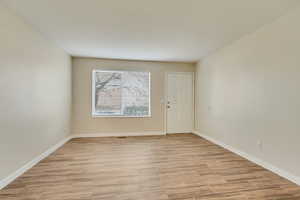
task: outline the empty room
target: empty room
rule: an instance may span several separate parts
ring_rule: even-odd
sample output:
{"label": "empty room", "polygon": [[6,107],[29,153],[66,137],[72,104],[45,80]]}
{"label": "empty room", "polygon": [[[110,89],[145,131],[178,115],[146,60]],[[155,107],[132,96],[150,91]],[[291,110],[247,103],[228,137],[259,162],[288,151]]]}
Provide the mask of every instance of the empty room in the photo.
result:
{"label": "empty room", "polygon": [[0,200],[300,200],[300,0],[65,0],[0,0]]}

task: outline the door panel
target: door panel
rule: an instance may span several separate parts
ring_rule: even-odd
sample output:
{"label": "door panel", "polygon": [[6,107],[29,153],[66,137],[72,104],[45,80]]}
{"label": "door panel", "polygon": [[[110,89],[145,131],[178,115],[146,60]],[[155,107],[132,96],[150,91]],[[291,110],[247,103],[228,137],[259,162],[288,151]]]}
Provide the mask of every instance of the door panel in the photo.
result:
{"label": "door panel", "polygon": [[169,73],[167,77],[167,133],[179,133],[192,132],[193,128],[194,120],[194,114],[193,109],[194,105],[193,84],[193,73]]}

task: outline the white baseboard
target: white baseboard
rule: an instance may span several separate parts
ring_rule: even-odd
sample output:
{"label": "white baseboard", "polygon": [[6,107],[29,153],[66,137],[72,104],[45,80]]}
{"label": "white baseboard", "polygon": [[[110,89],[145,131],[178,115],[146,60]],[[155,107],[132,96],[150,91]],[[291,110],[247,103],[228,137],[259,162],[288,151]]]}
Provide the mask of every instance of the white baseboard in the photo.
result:
{"label": "white baseboard", "polygon": [[147,136],[162,135],[166,135],[166,133],[165,132],[155,131],[146,131],[148,132],[143,132],[117,133],[102,133],[82,134],[74,134],[69,136],[53,146],[43,153],[24,165],[13,173],[11,174],[7,177],[2,180],[0,180],[0,190],[2,189],[9,184],[28,170],[30,169],[42,160],[58,149],[58,148],[62,146],[71,139],[74,138],[95,137],[110,137],[131,136]]}
{"label": "white baseboard", "polygon": [[182,134],[193,133],[193,131],[180,131],[176,132],[168,132],[167,134],[171,135],[174,134]]}
{"label": "white baseboard", "polygon": [[79,138],[96,137],[118,137],[135,136],[149,136],[162,135],[166,135],[166,133],[165,132],[157,131],[146,131],[144,132],[132,132],[124,133],[120,132],[112,133],[90,133],[74,134],[70,136],[73,138]]}
{"label": "white baseboard", "polygon": [[256,164],[262,166],[262,167],[271,171],[278,175],[291,181],[297,184],[298,185],[300,185],[300,177],[294,175],[269,163],[262,160],[254,156],[237,149],[233,147],[215,139],[208,136],[197,131],[193,131],[193,133],[208,140],[209,141],[222,147],[234,153],[239,155],[244,158],[251,161]]}
{"label": "white baseboard", "polygon": [[47,157],[52,153],[62,146],[71,139],[71,137],[67,137],[48,149],[48,150],[43,153],[32,160],[11,174],[7,177],[2,180],[0,180],[0,190],[2,189],[13,181],[24,173],[28,170],[34,166],[42,160]]}
{"label": "white baseboard", "polygon": [[[166,133],[157,131],[152,132],[148,132],[124,133],[105,133],[83,134],[76,134],[69,136],[50,148],[46,151],[20,168],[16,171],[7,177],[0,181],[0,190],[6,186],[20,176],[25,172],[31,168],[45,158],[62,146],[71,139],[73,138],[96,137],[109,137],[132,136],[141,136],[162,135],[166,135]],[[200,133],[194,130],[193,133],[210,141],[229,150],[267,169],[299,185],[300,185],[300,177],[294,175],[284,170],[278,168],[270,164],[255,157],[237,149],[233,147],[216,140],[206,135]]]}
{"label": "white baseboard", "polygon": [[117,133],[104,133],[84,134],[74,134],[69,136],[53,146],[43,153],[24,165],[13,173],[11,174],[7,177],[2,180],[0,180],[0,190],[2,189],[9,184],[28,170],[30,169],[42,160],[58,149],[60,147],[73,138],[95,137],[110,137],[131,136],[147,136],[162,135],[166,135],[166,133],[165,132],[155,131],[146,131],[148,132],[143,132]]}

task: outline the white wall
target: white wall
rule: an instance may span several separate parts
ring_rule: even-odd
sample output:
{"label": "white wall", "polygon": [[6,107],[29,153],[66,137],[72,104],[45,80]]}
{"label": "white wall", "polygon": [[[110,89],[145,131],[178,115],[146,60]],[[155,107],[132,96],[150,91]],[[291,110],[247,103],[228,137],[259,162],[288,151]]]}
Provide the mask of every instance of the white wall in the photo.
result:
{"label": "white wall", "polygon": [[[197,120],[196,127],[197,131],[258,158],[294,175],[300,177],[300,7],[287,14],[271,24],[265,26],[254,33],[246,36],[230,45],[207,57],[197,66]],[[257,145],[258,141],[262,141],[262,149]]]}
{"label": "white wall", "polygon": [[44,38],[6,8],[0,5],[0,112],[0,181],[31,160],[65,137],[69,133],[71,90],[71,61],[69,56],[62,50],[54,46]]}

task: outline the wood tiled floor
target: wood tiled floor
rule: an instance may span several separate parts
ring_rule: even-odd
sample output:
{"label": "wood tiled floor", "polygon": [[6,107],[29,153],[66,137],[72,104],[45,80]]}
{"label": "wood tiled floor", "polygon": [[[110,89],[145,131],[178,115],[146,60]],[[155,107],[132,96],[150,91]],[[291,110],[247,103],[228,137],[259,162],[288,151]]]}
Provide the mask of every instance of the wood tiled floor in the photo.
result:
{"label": "wood tiled floor", "polygon": [[220,147],[192,134],[175,134],[177,135],[141,137],[115,138],[87,138],[73,139],[57,151],[27,172],[7,187],[0,191],[0,199],[11,200],[141,200],[252,200],[300,200],[300,187]]}

